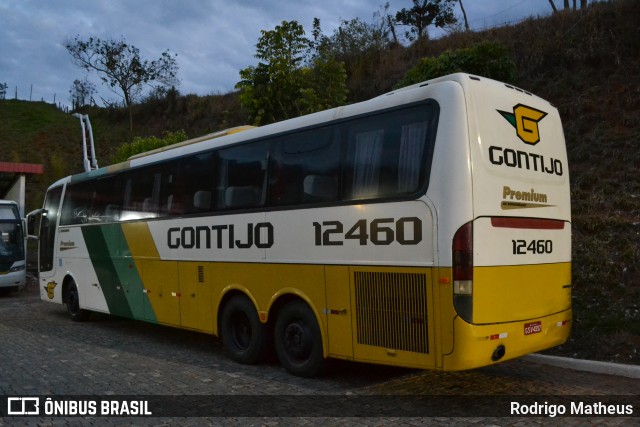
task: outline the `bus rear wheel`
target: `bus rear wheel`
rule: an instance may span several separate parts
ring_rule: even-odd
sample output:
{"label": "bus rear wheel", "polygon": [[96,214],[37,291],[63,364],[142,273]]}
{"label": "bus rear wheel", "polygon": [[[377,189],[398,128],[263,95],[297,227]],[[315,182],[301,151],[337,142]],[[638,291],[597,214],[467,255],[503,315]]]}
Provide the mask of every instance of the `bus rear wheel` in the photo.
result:
{"label": "bus rear wheel", "polygon": [[274,341],[279,361],[287,371],[294,375],[302,377],[314,377],[323,371],[325,363],[323,352],[322,337],[315,315],[308,305],[301,301],[293,301],[283,307],[276,320]]}
{"label": "bus rear wheel", "polygon": [[220,320],[221,328],[220,335],[224,346],[229,356],[237,362],[244,364],[253,364],[259,361],[263,356],[266,345],[266,328],[260,321],[255,308],[251,301],[245,296],[238,295],[231,298],[224,306]]}
{"label": "bus rear wheel", "polygon": [[68,284],[65,301],[67,307],[67,311],[72,321],[80,322],[87,320],[89,316],[89,312],[85,310],[80,308],[79,295],[76,283],[72,279]]}

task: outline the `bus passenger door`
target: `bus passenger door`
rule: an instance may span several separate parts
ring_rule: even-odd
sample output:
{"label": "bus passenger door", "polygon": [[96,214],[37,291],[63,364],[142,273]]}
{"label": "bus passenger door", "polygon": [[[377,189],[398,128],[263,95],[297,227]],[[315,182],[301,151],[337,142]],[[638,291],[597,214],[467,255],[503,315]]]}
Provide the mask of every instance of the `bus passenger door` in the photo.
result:
{"label": "bus passenger door", "polygon": [[56,266],[55,265],[55,248],[60,204],[62,192],[62,186],[51,189],[47,194],[43,210],[40,217],[39,238],[38,263],[40,283],[40,291],[41,299],[55,300],[57,302],[61,302],[62,284],[55,281]]}

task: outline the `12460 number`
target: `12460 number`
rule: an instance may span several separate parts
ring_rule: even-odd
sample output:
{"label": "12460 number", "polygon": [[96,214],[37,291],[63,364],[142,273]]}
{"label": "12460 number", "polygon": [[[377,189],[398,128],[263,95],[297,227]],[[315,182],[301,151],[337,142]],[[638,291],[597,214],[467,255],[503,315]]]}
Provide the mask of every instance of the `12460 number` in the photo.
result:
{"label": "12460 number", "polygon": [[338,221],[333,221],[313,222],[315,234],[315,246],[342,246],[345,240],[353,240],[357,241],[363,246],[371,243],[375,245],[389,245],[394,242],[404,245],[416,245],[422,241],[422,221],[416,217],[403,217],[398,219],[390,218],[380,218],[369,221],[365,219],[358,220],[345,234],[345,228],[342,222]]}
{"label": "12460 number", "polygon": [[525,240],[512,240],[512,249],[514,255],[539,254],[551,254],[553,250],[553,242],[550,240],[533,240],[529,242]]}

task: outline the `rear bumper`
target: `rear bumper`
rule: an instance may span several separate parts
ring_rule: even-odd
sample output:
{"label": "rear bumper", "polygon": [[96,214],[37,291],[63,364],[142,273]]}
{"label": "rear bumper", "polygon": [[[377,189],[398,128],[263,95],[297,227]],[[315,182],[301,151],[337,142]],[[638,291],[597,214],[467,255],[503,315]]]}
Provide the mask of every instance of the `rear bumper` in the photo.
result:
{"label": "rear bumper", "polygon": [[[559,313],[544,317],[515,322],[486,325],[474,325],[467,323],[457,316],[454,322],[454,348],[451,353],[443,356],[443,370],[464,370],[489,365],[553,347],[564,343],[569,338],[572,320],[572,310],[570,309]],[[505,354],[497,360],[494,360],[501,352]],[[499,346],[503,346],[502,351]]]}

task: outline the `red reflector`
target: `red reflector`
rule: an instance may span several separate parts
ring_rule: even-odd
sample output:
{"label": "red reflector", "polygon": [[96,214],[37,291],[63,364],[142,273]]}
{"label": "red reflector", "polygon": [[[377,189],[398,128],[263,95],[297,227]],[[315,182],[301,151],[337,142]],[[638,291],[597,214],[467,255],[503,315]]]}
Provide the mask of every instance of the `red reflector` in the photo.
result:
{"label": "red reflector", "polygon": [[493,227],[505,228],[528,229],[535,229],[558,230],[564,229],[565,225],[565,221],[560,220],[543,219],[529,218],[501,217],[492,217],[491,222]]}

